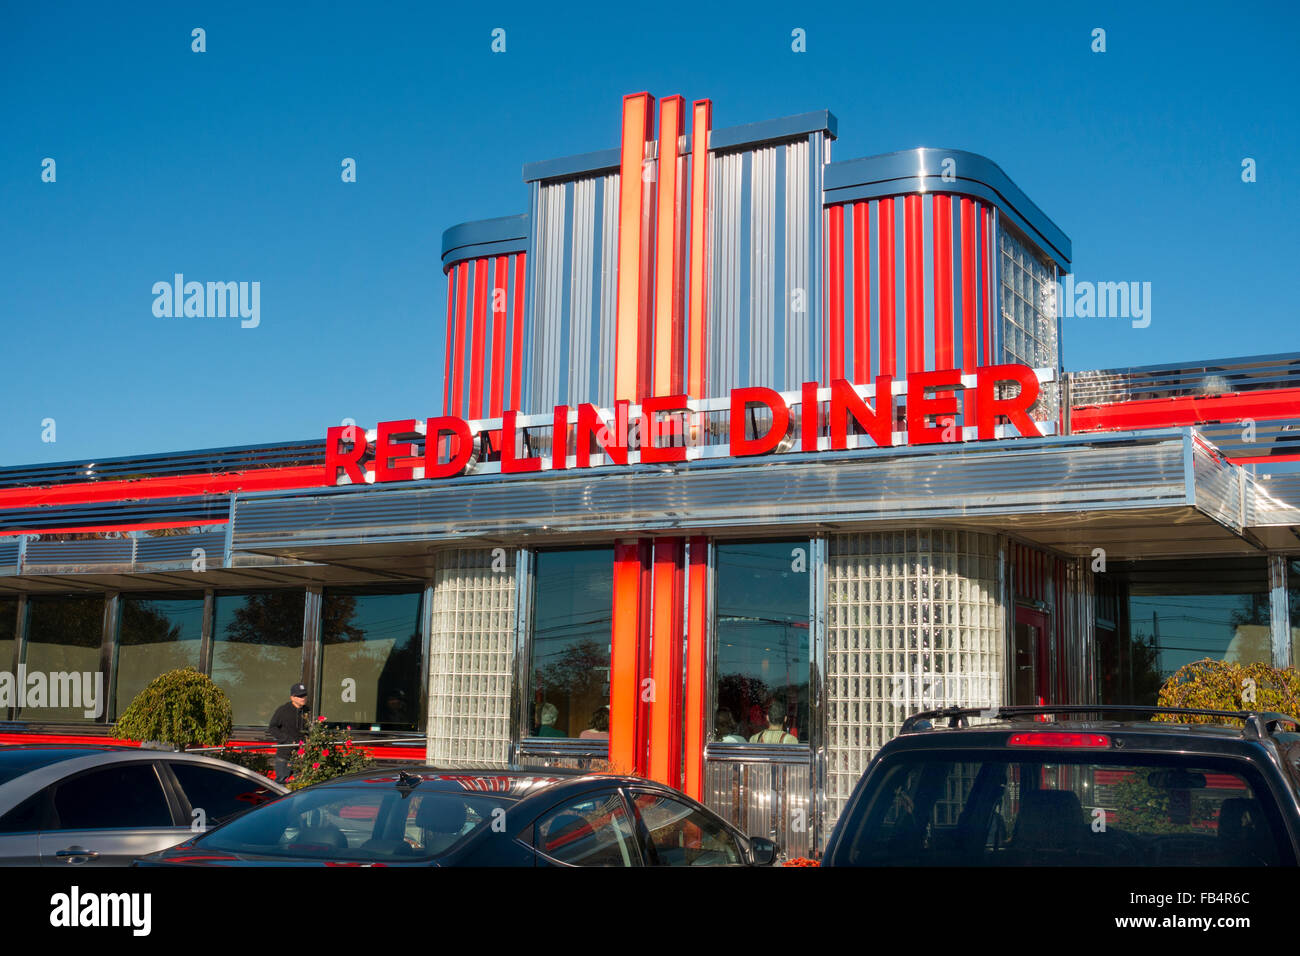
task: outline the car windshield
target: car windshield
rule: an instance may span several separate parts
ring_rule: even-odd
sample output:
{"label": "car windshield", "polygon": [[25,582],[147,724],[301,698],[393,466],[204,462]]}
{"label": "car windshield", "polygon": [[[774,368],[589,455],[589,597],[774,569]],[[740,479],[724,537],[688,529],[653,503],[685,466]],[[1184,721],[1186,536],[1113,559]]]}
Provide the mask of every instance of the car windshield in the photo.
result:
{"label": "car windshield", "polygon": [[835,854],[834,865],[973,866],[1003,865],[1130,866],[1257,866],[1293,864],[1278,809],[1254,770],[1238,762],[1160,755],[1075,755],[965,751],[961,753],[904,753],[881,765],[863,797],[851,809]]}
{"label": "car windshield", "polygon": [[274,857],[316,859],[350,862],[413,862],[433,859],[448,853],[471,834],[501,817],[507,803],[489,794],[472,794],[431,789],[370,786],[366,787],[334,787],[304,791],[249,812],[197,841],[204,850]]}

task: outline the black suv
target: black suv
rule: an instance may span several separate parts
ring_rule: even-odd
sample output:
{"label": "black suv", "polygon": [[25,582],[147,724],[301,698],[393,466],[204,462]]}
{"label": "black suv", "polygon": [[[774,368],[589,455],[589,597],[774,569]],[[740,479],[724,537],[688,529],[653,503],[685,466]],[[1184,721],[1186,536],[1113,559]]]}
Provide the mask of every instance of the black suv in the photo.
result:
{"label": "black suv", "polygon": [[[950,708],[913,715],[879,752],[856,787],[830,837],[822,866],[1295,866],[1300,857],[1300,723],[1281,714],[1147,707],[1050,705],[989,710]],[[1180,714],[1223,718],[1223,723],[1177,723]],[[1121,719],[1158,714],[1170,721]]]}

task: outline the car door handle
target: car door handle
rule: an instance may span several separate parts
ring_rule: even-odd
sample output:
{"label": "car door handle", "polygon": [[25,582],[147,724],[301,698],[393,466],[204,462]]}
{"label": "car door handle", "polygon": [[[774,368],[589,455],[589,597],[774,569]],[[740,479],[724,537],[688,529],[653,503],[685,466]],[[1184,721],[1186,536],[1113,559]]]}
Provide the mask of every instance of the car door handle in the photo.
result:
{"label": "car door handle", "polygon": [[74,846],[55,852],[56,858],[64,859],[70,863],[83,862],[87,860],[96,859],[100,855],[98,851],[88,850],[74,845]]}

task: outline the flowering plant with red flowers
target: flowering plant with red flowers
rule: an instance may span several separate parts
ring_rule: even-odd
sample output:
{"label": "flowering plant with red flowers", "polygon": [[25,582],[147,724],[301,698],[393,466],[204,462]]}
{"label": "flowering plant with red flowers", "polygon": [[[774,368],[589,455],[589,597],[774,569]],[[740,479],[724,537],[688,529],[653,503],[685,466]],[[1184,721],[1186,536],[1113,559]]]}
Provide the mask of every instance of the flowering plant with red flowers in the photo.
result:
{"label": "flowering plant with red flowers", "polygon": [[785,867],[817,867],[820,865],[818,861],[802,857],[797,857],[786,860],[781,865]]}
{"label": "flowering plant with red flowers", "polygon": [[291,776],[287,784],[291,789],[300,789],[332,778],[364,769],[373,764],[373,760],[363,748],[354,747],[348,731],[328,727],[323,717],[310,724],[307,737],[291,759],[290,769]]}

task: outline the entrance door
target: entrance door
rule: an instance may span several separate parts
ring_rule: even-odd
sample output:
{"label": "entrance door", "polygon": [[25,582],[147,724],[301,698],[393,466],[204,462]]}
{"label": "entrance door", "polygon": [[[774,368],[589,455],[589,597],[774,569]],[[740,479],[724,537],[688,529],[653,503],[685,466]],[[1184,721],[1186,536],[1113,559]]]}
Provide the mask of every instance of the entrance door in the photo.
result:
{"label": "entrance door", "polygon": [[1012,654],[1012,705],[1031,705],[1048,698],[1048,687],[1047,618],[1043,612],[1026,607],[1018,607],[1016,611],[1015,626]]}

